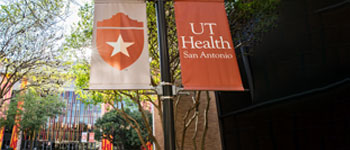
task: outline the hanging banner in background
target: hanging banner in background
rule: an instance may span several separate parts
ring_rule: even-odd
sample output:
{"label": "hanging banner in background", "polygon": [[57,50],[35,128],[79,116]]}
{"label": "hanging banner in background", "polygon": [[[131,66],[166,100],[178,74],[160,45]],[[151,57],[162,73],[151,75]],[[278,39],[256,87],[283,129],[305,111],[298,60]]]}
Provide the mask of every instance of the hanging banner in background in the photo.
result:
{"label": "hanging banner in background", "polygon": [[5,127],[1,127],[0,130],[0,150],[2,147],[4,136]]}
{"label": "hanging banner in background", "polygon": [[113,145],[110,141],[106,139],[102,139],[102,148],[101,146],[102,150],[113,150]]}
{"label": "hanging banner in background", "polygon": [[[12,150],[17,150],[17,146],[19,139],[19,123],[21,119],[21,116],[16,116],[15,119],[15,125],[13,127],[11,137],[10,143],[10,147],[14,149]],[[24,89],[27,85],[27,81],[28,82],[26,79],[22,79],[20,87],[20,89]],[[17,105],[17,108],[22,110],[23,108],[24,101],[19,101]],[[24,94],[22,91],[20,94]]]}
{"label": "hanging banner in background", "polygon": [[90,132],[89,135],[89,142],[91,143],[95,142],[94,137],[95,136],[94,132]]}
{"label": "hanging banner in background", "polygon": [[[2,119],[6,120],[6,112],[9,106],[8,107],[10,100],[7,100],[4,105],[1,109],[1,113],[0,111],[1,117]],[[4,126],[0,128],[0,149],[2,148],[3,142],[5,131],[5,126]],[[5,99],[11,98],[12,94],[12,89],[2,98]]]}
{"label": "hanging banner in background", "polygon": [[[10,102],[9,98],[13,97],[12,96],[12,88],[10,88],[8,92],[3,96],[2,100],[6,100],[3,105],[0,109],[0,119],[6,120],[6,113],[9,107]],[[3,142],[5,131],[5,126],[4,126],[0,128],[0,149],[2,149]],[[8,76],[2,75],[1,76],[1,80],[4,80],[2,85],[1,86],[2,90],[4,88],[8,89],[8,87],[9,86],[5,87],[5,83],[7,83]],[[7,84],[9,85],[11,84]]]}
{"label": "hanging banner in background", "polygon": [[150,71],[149,66],[148,43],[147,29],[146,8],[145,0],[95,0],[95,8],[93,40],[93,47],[91,59],[90,89],[150,89]]}
{"label": "hanging banner in background", "polygon": [[81,141],[82,143],[86,143],[87,141],[87,136],[88,136],[87,132],[82,132]]}
{"label": "hanging banner in background", "polygon": [[224,5],[224,0],[177,0],[175,3],[175,16],[176,22],[180,57],[182,81],[185,90],[231,90],[240,91],[244,90],[242,83],[234,49]]}

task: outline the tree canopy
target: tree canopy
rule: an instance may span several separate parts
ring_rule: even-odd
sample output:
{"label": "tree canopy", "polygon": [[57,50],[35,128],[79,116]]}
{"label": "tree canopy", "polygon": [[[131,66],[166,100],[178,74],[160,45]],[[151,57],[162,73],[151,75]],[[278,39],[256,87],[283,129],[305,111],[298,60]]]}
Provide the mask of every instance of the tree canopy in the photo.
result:
{"label": "tree canopy", "polygon": [[[132,129],[132,128],[122,116],[119,111],[114,110],[112,110],[103,115],[103,117],[98,119],[95,125],[95,130],[94,128],[95,135],[95,139],[100,140],[98,141],[102,140],[102,138],[110,140],[113,144],[114,146],[120,148],[118,149],[133,150],[139,150],[142,144],[141,143],[135,130]],[[126,113],[133,117],[134,118],[139,122],[142,129],[141,132],[145,141],[148,141],[147,136],[146,127],[142,122],[142,120],[141,113],[136,110],[137,111],[133,111],[130,109],[126,109]],[[147,111],[148,120],[151,121],[151,114]]]}
{"label": "tree canopy", "polygon": [[11,126],[15,125],[18,118],[19,122],[18,121],[20,131],[23,131],[25,135],[32,136],[40,130],[47,122],[49,117],[53,117],[62,113],[63,113],[63,109],[65,105],[64,101],[61,101],[59,95],[47,95],[43,96],[38,93],[34,90],[30,89],[32,90],[27,90],[27,92],[22,94],[17,93],[15,97],[10,104],[9,109],[6,114],[7,118],[5,120],[1,120],[2,125]]}
{"label": "tree canopy", "polygon": [[253,47],[259,44],[264,34],[270,31],[278,25],[279,8],[280,0],[228,0],[225,4],[228,19],[235,48],[236,49],[241,47],[250,48],[246,50],[249,53],[254,53]]}
{"label": "tree canopy", "polygon": [[3,99],[3,96],[7,94],[14,86],[17,83],[24,79],[29,81],[27,86],[35,87],[47,93],[58,89],[63,82],[61,77],[64,72],[63,62],[61,57],[62,51],[63,24],[62,23],[66,16],[66,10],[68,3],[62,0],[43,0],[39,1],[27,0],[17,0],[13,1],[6,1],[0,4],[0,63],[1,77],[0,82],[1,86],[0,91],[0,108],[7,99]]}

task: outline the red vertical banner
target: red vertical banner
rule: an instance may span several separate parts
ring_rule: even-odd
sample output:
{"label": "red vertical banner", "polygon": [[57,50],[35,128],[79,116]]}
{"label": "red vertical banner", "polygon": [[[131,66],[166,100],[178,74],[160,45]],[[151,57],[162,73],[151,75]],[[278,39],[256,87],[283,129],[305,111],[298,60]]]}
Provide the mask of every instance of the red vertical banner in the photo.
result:
{"label": "red vertical banner", "polygon": [[175,2],[175,13],[181,66],[182,82],[185,90],[231,90],[240,91],[244,90],[242,83],[231,36],[223,0],[179,0]]}
{"label": "red vertical banner", "polygon": [[18,135],[18,128],[16,124],[13,128],[12,133],[10,144],[10,147],[14,149],[15,150],[17,149]]}
{"label": "red vertical banner", "polygon": [[1,127],[0,130],[0,148],[1,150],[2,146],[4,135],[5,127]]}
{"label": "red vertical banner", "polygon": [[[102,150],[113,150],[113,145],[110,141],[106,139],[102,139]],[[106,104],[102,104],[101,115],[102,116],[106,113],[111,109],[111,106],[109,104],[105,103]]]}
{"label": "red vertical banner", "polygon": [[[16,116],[15,125],[13,127],[11,139],[10,143],[10,147],[14,149],[12,150],[16,150],[17,149],[17,145],[19,133],[19,128],[20,116]],[[17,107],[20,109],[22,109],[22,106],[24,102],[23,101],[19,101]]]}
{"label": "red vertical banner", "polygon": [[[6,119],[6,114],[7,110],[9,107],[10,102],[9,98],[13,97],[12,96],[12,88],[3,96],[2,100],[6,100],[5,101],[2,108],[0,110],[0,118],[5,119]],[[3,142],[5,131],[5,126],[4,126],[0,128],[0,149],[2,148]],[[3,75],[0,77],[4,79],[1,80],[4,80],[3,84],[1,86],[2,90],[3,88],[7,89],[9,87],[5,87],[5,84],[8,80],[7,81],[8,77],[8,76]]]}
{"label": "red vertical banner", "polygon": [[[16,116],[15,123],[15,125],[13,127],[12,134],[10,142],[10,147],[14,149],[12,150],[16,150],[17,148],[17,146],[19,129],[18,125],[19,127],[20,118],[21,118],[20,116]],[[23,79],[21,84],[20,88],[23,89],[25,88],[27,84],[27,80],[25,79]],[[22,105],[25,103],[23,101],[19,101],[17,105],[18,108],[21,109],[22,109]]]}
{"label": "red vertical banner", "polygon": [[94,132],[90,132],[89,135],[89,142],[91,143],[95,142],[94,137],[95,133],[94,135]]}
{"label": "red vertical banner", "polygon": [[142,146],[141,145],[141,150],[153,150],[153,146],[151,142],[148,141],[146,144],[146,148]]}
{"label": "red vertical banner", "polygon": [[110,141],[106,139],[102,139],[102,150],[113,150],[113,145]]}

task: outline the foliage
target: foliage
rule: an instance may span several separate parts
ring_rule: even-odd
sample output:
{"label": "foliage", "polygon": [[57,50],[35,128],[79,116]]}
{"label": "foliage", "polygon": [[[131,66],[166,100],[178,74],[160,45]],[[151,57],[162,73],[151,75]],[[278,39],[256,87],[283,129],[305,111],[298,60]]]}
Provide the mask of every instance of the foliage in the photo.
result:
{"label": "foliage", "polygon": [[0,80],[1,87],[0,90],[0,108],[7,99],[1,99],[12,89],[16,83],[25,78],[30,81],[28,82],[28,86],[35,87],[48,93],[57,90],[59,86],[63,83],[62,77],[64,70],[60,56],[61,56],[62,50],[60,42],[63,36],[62,23],[66,14],[67,3],[62,0],[42,0],[38,1],[28,0],[16,0],[9,2],[4,2],[0,4],[0,63],[1,61],[0,68],[2,76]]}
{"label": "foliage", "polygon": [[226,11],[228,15],[229,25],[230,25],[231,33],[233,37],[234,44],[236,49],[242,47],[248,48],[248,53],[252,53],[254,46],[260,43],[262,38],[264,34],[270,31],[277,26],[278,17],[279,13],[278,7],[279,9],[280,0],[230,0],[225,3]]}
{"label": "foliage", "polygon": [[[119,148],[119,149],[136,150],[140,149],[141,145],[141,143],[136,132],[132,128],[122,116],[119,111],[113,110],[103,115],[103,117],[98,119],[95,125],[95,139],[101,141],[103,137],[104,138],[109,140],[112,141],[113,145]],[[137,111],[131,111],[130,109],[126,109],[126,113],[135,118],[138,122],[142,122],[142,120],[141,113]],[[145,138],[147,138],[147,133],[145,129],[143,128],[146,128],[144,124],[140,124],[142,129],[142,134],[145,141],[149,141]],[[148,111],[147,115],[150,122],[151,119],[151,114]]]}
{"label": "foliage", "polygon": [[[88,62],[89,56],[90,55],[86,54],[87,49],[91,48],[92,35],[93,29],[93,2],[91,2],[85,4],[81,6],[78,12],[78,17],[81,18],[78,22],[73,24],[73,26],[72,33],[66,36],[65,40],[66,40],[64,47],[65,51],[70,55],[70,58],[81,63]],[[80,59],[75,59],[78,58]]]}
{"label": "foliage", "polygon": [[[181,80],[179,53],[178,48],[177,33],[175,21],[174,6],[173,2],[169,1],[165,3],[166,16],[167,36],[168,41],[169,59],[170,72],[171,76],[171,81],[175,83],[178,86],[180,86]],[[148,34],[149,50],[151,62],[150,64],[151,68],[152,85],[157,86],[160,82],[160,62],[158,44],[157,32],[158,28],[157,27],[155,7],[155,2],[147,2],[147,12]]]}
{"label": "foliage", "polygon": [[15,120],[20,118],[19,122],[19,129],[25,133],[25,135],[33,135],[38,132],[43,125],[48,121],[48,118],[53,117],[62,113],[65,106],[64,102],[60,100],[59,96],[53,95],[41,95],[34,90],[30,89],[24,94],[17,94],[15,98],[11,102],[9,108],[7,112],[7,120],[2,120],[3,124],[7,126],[11,126],[15,125]]}

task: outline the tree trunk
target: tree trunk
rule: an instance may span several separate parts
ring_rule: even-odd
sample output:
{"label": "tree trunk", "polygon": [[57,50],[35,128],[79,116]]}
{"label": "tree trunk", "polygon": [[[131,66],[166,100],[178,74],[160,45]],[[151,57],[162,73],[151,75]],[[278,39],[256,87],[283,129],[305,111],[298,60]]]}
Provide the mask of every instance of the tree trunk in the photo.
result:
{"label": "tree trunk", "polygon": [[35,132],[33,132],[31,139],[31,141],[30,150],[33,150],[34,146],[35,136]]}
{"label": "tree trunk", "polygon": [[138,109],[141,114],[142,118],[145,123],[146,128],[149,136],[153,141],[157,149],[160,149],[160,146],[157,140],[153,135],[153,132],[149,123],[148,119],[145,115],[145,113],[142,107],[140,102],[140,98],[138,93],[137,91],[137,95],[136,99],[135,99],[138,105]]}

